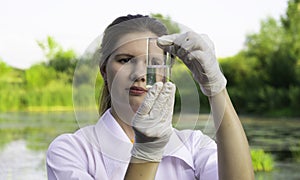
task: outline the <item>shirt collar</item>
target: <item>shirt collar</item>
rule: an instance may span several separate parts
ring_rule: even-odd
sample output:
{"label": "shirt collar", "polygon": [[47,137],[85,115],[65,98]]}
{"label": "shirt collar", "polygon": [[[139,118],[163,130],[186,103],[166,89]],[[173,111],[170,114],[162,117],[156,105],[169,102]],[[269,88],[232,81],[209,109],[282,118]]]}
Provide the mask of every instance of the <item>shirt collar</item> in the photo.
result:
{"label": "shirt collar", "polygon": [[[110,112],[109,108],[102,116],[99,120],[96,125],[96,131],[99,147],[102,153],[109,157],[113,159],[122,161],[129,162],[131,155],[132,144],[127,136]],[[177,134],[178,130],[174,129],[174,130],[167,145],[164,153],[164,157],[170,156],[178,158],[184,161],[191,167],[194,169],[193,159],[191,153],[184,144]],[[122,151],[120,154],[120,149]]]}
{"label": "shirt collar", "polygon": [[113,117],[110,112],[109,108],[102,116],[98,121],[95,127],[97,138],[102,155],[103,154],[111,159],[117,160],[118,161],[129,162],[131,155],[132,144],[129,139],[125,133]]}
{"label": "shirt collar", "polygon": [[181,139],[177,134],[179,131],[175,129],[173,129],[173,133],[171,136],[169,141],[167,145],[164,153],[164,157],[171,156],[178,158],[182,160],[187,163],[190,167],[194,169],[193,157],[192,156],[191,152],[188,150],[183,141],[185,141],[188,139]]}

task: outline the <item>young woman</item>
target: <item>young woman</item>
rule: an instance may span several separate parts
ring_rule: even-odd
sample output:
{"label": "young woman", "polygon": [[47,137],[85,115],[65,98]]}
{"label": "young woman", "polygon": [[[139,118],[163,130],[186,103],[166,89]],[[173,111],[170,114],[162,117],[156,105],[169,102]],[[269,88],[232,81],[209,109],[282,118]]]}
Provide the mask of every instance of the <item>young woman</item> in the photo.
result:
{"label": "young woman", "polygon": [[[108,26],[105,30],[100,50],[100,70],[105,83],[101,94],[100,111],[101,117],[95,125],[82,128],[74,133],[61,135],[52,142],[47,152],[47,163],[48,179],[99,179],[103,180],[120,179],[173,179],[222,179],[239,180],[254,179],[254,177],[248,143],[241,123],[232,105],[226,89],[226,80],[220,69],[214,53],[213,45],[207,36],[193,32],[168,35],[166,27],[160,22],[147,16],[139,15],[129,15],[119,17]],[[165,53],[168,52],[180,58],[192,72],[194,78],[199,84],[203,93],[208,97],[216,129],[216,142],[198,130],[177,130],[172,127],[172,121],[175,92],[175,84],[168,82],[157,82],[150,88],[146,88],[146,52],[148,38],[157,38],[157,47],[154,43],[152,48],[157,59],[163,58]]]}

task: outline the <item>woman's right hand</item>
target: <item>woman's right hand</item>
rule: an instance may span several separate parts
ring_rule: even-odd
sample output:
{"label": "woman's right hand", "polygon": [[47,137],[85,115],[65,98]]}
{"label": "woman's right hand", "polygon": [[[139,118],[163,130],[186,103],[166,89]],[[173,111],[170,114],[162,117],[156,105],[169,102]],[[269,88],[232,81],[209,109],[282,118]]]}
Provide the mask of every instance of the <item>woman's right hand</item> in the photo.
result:
{"label": "woman's right hand", "polygon": [[173,109],[175,97],[175,92],[176,88],[174,84],[170,82],[164,84],[161,82],[157,82],[148,90],[147,94],[143,103],[138,110],[133,118],[132,124],[135,134],[135,141],[133,145],[132,154],[133,157],[141,160],[155,162],[160,162],[162,158],[163,154],[164,148],[168,142],[173,131],[172,128],[172,123]]}
{"label": "woman's right hand", "polygon": [[214,45],[207,35],[203,34],[198,34],[192,31],[184,33],[167,35],[158,38],[158,45],[166,51],[170,52],[170,53],[179,57],[186,65],[191,71],[195,79],[199,84],[203,93],[207,96],[213,96],[221,92],[225,88],[227,81],[220,69],[219,64],[215,55]]}

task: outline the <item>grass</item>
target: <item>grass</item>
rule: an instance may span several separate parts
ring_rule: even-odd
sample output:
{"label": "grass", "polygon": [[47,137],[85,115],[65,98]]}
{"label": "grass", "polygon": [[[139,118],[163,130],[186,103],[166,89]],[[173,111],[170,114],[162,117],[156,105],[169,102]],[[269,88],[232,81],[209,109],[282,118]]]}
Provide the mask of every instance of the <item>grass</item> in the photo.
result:
{"label": "grass", "polygon": [[274,168],[274,159],[272,155],[268,153],[264,152],[264,150],[262,149],[253,149],[252,151],[251,149],[251,154],[253,167],[255,172],[261,172],[259,171],[269,172],[273,170]]}

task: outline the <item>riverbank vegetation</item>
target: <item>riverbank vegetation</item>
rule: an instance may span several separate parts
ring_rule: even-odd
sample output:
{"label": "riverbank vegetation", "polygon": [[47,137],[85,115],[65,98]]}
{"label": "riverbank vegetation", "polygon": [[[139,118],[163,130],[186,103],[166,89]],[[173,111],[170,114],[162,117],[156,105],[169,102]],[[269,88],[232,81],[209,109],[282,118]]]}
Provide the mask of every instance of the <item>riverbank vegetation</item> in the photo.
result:
{"label": "riverbank vegetation", "polygon": [[275,164],[273,156],[270,154],[263,151],[265,150],[261,149],[255,149],[251,150],[252,163],[254,171],[256,172],[261,171],[269,172],[273,170],[274,168],[274,164]]}
{"label": "riverbank vegetation", "polygon": [[[245,47],[238,53],[231,57],[219,58],[220,65],[228,81],[227,87],[234,104],[238,112],[244,114],[274,116],[299,116],[300,114],[300,44],[300,10],[299,0],[290,0],[286,13],[282,15],[280,20],[278,21],[271,17],[262,20],[259,32],[248,34],[245,40]],[[64,110],[72,109],[73,105],[73,101],[72,97],[80,98],[78,101],[84,102],[89,101],[86,104],[94,106],[98,99],[100,86],[104,82],[99,75],[92,77],[90,73],[90,66],[83,66],[77,67],[83,62],[90,63],[94,60],[90,57],[83,57],[78,55],[71,49],[64,50],[52,36],[37,42],[41,49],[45,55],[45,61],[31,66],[30,68],[22,70],[11,67],[0,60],[0,112],[11,111]],[[199,91],[201,103],[201,110],[208,110],[209,108],[206,98]],[[80,82],[75,85],[76,90],[81,89],[80,93],[84,92],[86,94],[74,95],[74,82],[73,80],[75,69],[77,78]],[[179,73],[186,67],[180,62],[175,64],[172,74]],[[93,100],[86,96],[91,96],[87,82],[94,82],[95,96]],[[171,23],[169,16],[165,21],[173,32],[178,32],[178,27]],[[180,103],[176,103],[175,111],[180,109]],[[163,19],[163,16],[158,14],[152,16]],[[178,78],[177,82],[184,82]],[[177,99],[180,99],[178,92]]]}

